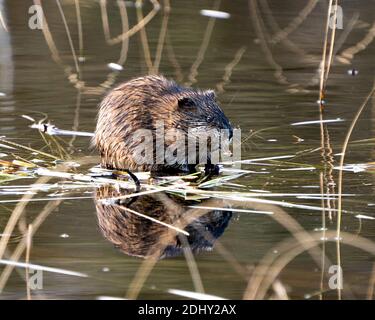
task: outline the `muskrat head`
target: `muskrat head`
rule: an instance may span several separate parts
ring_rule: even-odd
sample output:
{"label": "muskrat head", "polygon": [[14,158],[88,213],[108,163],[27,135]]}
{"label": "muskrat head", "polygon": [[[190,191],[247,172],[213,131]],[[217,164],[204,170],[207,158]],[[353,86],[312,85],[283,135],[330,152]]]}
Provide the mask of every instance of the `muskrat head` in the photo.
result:
{"label": "muskrat head", "polygon": [[[173,126],[178,131],[180,131],[179,136],[176,140],[185,142],[188,148],[187,153],[190,156],[189,163],[206,163],[211,161],[211,153],[222,148],[223,144],[228,144],[233,135],[232,127],[229,121],[218,104],[216,98],[216,93],[212,90],[203,91],[187,90],[182,93],[182,96],[177,98],[176,109]],[[191,146],[195,146],[196,154],[195,159],[191,154],[192,151]],[[168,132],[166,136],[167,144],[171,142],[168,138]]]}
{"label": "muskrat head", "polygon": [[197,132],[207,132],[207,130],[227,130],[228,138],[231,139],[233,134],[231,124],[219,106],[216,99],[216,93],[212,90],[205,91],[187,92],[186,95],[179,98],[177,104],[178,106],[177,111],[183,115],[180,117],[181,122],[177,123],[177,128],[189,127],[189,129],[193,129]]}

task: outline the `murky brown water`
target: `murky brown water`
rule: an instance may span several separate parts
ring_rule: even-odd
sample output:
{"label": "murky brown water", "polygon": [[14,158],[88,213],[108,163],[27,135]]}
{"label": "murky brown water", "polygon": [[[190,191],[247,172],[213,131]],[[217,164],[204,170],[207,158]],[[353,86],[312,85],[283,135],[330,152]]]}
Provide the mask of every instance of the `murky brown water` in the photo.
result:
{"label": "murky brown water", "polygon": [[[322,165],[320,124],[292,126],[292,123],[320,120],[317,102],[319,82],[317,71],[322,53],[327,5],[320,1],[300,26],[282,41],[273,44],[269,41],[278,26],[283,28],[296,18],[305,4],[300,1],[255,1],[172,1],[169,21],[161,10],[146,27],[152,65],[156,60],[161,27],[167,23],[167,33],[158,71],[166,76],[197,87],[216,89],[223,108],[233,124],[241,128],[243,137],[255,132],[242,146],[242,159],[249,159],[302,154],[286,163],[264,161],[256,165],[243,165],[243,169],[256,171],[232,182],[244,186],[238,189],[232,185],[232,191],[261,190],[274,193],[320,194],[320,173],[329,171],[329,165]],[[12,141],[38,149],[46,146],[39,133],[27,126],[31,123],[20,116],[26,114],[40,120],[44,113],[59,128],[93,132],[97,107],[105,90],[103,84],[112,85],[152,71],[138,32],[123,47],[125,54],[120,58],[122,43],[111,45],[105,42],[99,1],[80,0],[83,36],[83,46],[80,53],[75,1],[61,1],[77,55],[86,58],[79,65],[81,79],[86,87],[80,92],[74,79],[75,66],[66,32],[56,2],[50,1],[43,5],[50,31],[59,56],[52,58],[42,30],[31,30],[28,26],[30,1],[0,1],[0,8],[10,32],[0,27],[0,111],[0,135]],[[43,223],[34,236],[31,258],[32,263],[86,273],[90,276],[83,278],[44,272],[43,290],[31,291],[34,297],[83,299],[101,296],[125,296],[143,260],[123,254],[104,239],[98,227],[93,199],[77,199],[64,201]],[[351,120],[373,86],[375,46],[373,42],[346,62],[335,59],[328,78],[325,120],[340,118],[344,120],[327,124],[333,166],[338,166],[342,145]],[[220,240],[221,245],[232,255],[231,260],[250,270],[268,253],[278,254],[276,246],[293,235],[270,216],[254,213],[235,213]],[[373,172],[368,168],[357,172],[345,171],[343,193],[355,195],[343,199],[343,209],[351,212],[343,215],[342,230],[375,241],[375,221],[367,219],[357,219],[358,214],[374,217]],[[242,298],[248,282],[237,273],[215,246],[212,252],[203,252],[195,256],[205,292],[227,298]],[[166,292],[170,289],[195,290],[185,258],[181,256],[158,261],[140,294],[141,298],[177,298]],[[371,1],[343,1],[343,30],[337,30],[335,51],[339,56],[366,36],[374,22],[375,3]],[[341,257],[344,275],[344,298],[366,298],[374,260],[373,254],[342,244]],[[304,252],[285,267],[278,278],[291,298],[305,298],[320,291],[321,268]],[[282,208],[308,232],[321,234],[322,220],[321,211],[293,208]],[[34,178],[5,182],[0,185],[0,230],[4,229],[15,204],[3,202],[22,197],[4,192],[6,186],[29,185],[35,182]],[[345,164],[364,164],[374,161],[373,142],[349,144]],[[373,138],[375,119],[372,111],[374,105],[371,100],[354,129],[351,141]],[[16,269],[11,275],[0,298],[25,298],[24,269]],[[69,150],[73,159],[78,160],[96,154],[89,146],[89,138],[77,137]],[[121,19],[116,1],[109,1],[107,6],[111,36],[121,33]],[[230,18],[213,20],[200,14],[200,9],[212,9],[219,4],[220,10],[231,13]],[[30,223],[41,211],[48,201],[28,203],[25,220]],[[321,207],[320,198],[282,197],[276,200]],[[137,24],[136,9],[127,2],[126,8],[130,26]],[[336,259],[336,243],[330,242],[325,245],[326,254],[334,263]],[[327,173],[324,182],[331,185],[331,191],[337,192],[337,186],[332,188],[332,181],[337,182],[338,170],[333,169],[331,181]],[[119,61],[119,56],[124,68],[121,72],[112,72],[106,64]],[[325,298],[336,298],[336,290],[329,290],[326,277],[323,284]],[[92,188],[67,194],[71,196],[92,196]],[[326,217],[327,230],[336,230],[336,219]],[[11,151],[0,146],[0,153],[7,153],[2,159],[13,159]],[[14,239],[4,259],[9,259],[18,240]],[[143,8],[144,16],[153,8],[147,1]],[[350,69],[358,70],[358,76],[347,75]],[[40,192],[35,198],[46,198],[48,193]],[[313,166],[314,170],[288,170]],[[78,169],[85,172],[93,163]]]}

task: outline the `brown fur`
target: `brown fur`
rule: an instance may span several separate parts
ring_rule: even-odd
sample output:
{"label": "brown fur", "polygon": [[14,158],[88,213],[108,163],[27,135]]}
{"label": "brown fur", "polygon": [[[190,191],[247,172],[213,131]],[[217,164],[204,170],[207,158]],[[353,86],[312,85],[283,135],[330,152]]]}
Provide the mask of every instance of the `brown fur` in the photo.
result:
{"label": "brown fur", "polygon": [[[156,171],[168,169],[165,165],[153,165],[147,164],[139,165],[134,157],[134,150],[140,142],[132,139],[133,133],[139,129],[151,129],[154,133],[156,121],[164,120],[165,129],[175,128],[187,133],[187,128],[192,127],[204,130],[217,129],[231,129],[230,123],[216,102],[214,91],[204,91],[183,87],[161,76],[146,76],[131,80],[112,90],[101,102],[94,140],[96,146],[100,153],[102,166],[111,169],[127,169],[137,171]],[[191,170],[186,161],[173,166],[179,170],[186,171]],[[176,140],[165,140],[165,148]]]}

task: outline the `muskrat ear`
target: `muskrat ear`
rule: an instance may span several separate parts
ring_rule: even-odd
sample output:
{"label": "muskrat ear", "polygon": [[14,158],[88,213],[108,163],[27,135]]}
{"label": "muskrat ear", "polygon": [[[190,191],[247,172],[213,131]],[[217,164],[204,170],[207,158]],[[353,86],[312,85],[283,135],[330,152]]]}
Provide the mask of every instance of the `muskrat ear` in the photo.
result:
{"label": "muskrat ear", "polygon": [[178,100],[178,107],[182,108],[183,107],[190,107],[195,106],[194,100],[189,97],[184,97],[179,99]]}
{"label": "muskrat ear", "polygon": [[216,94],[214,90],[207,90],[206,92],[205,90],[205,95],[211,99],[216,101]]}

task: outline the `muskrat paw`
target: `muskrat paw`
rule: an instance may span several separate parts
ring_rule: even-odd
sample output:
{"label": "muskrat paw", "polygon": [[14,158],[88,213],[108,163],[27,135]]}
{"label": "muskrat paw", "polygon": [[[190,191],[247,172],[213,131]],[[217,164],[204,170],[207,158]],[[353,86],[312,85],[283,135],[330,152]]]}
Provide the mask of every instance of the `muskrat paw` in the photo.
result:
{"label": "muskrat paw", "polygon": [[205,175],[209,175],[211,176],[215,175],[219,175],[220,169],[218,165],[212,164],[206,164],[205,167]]}

